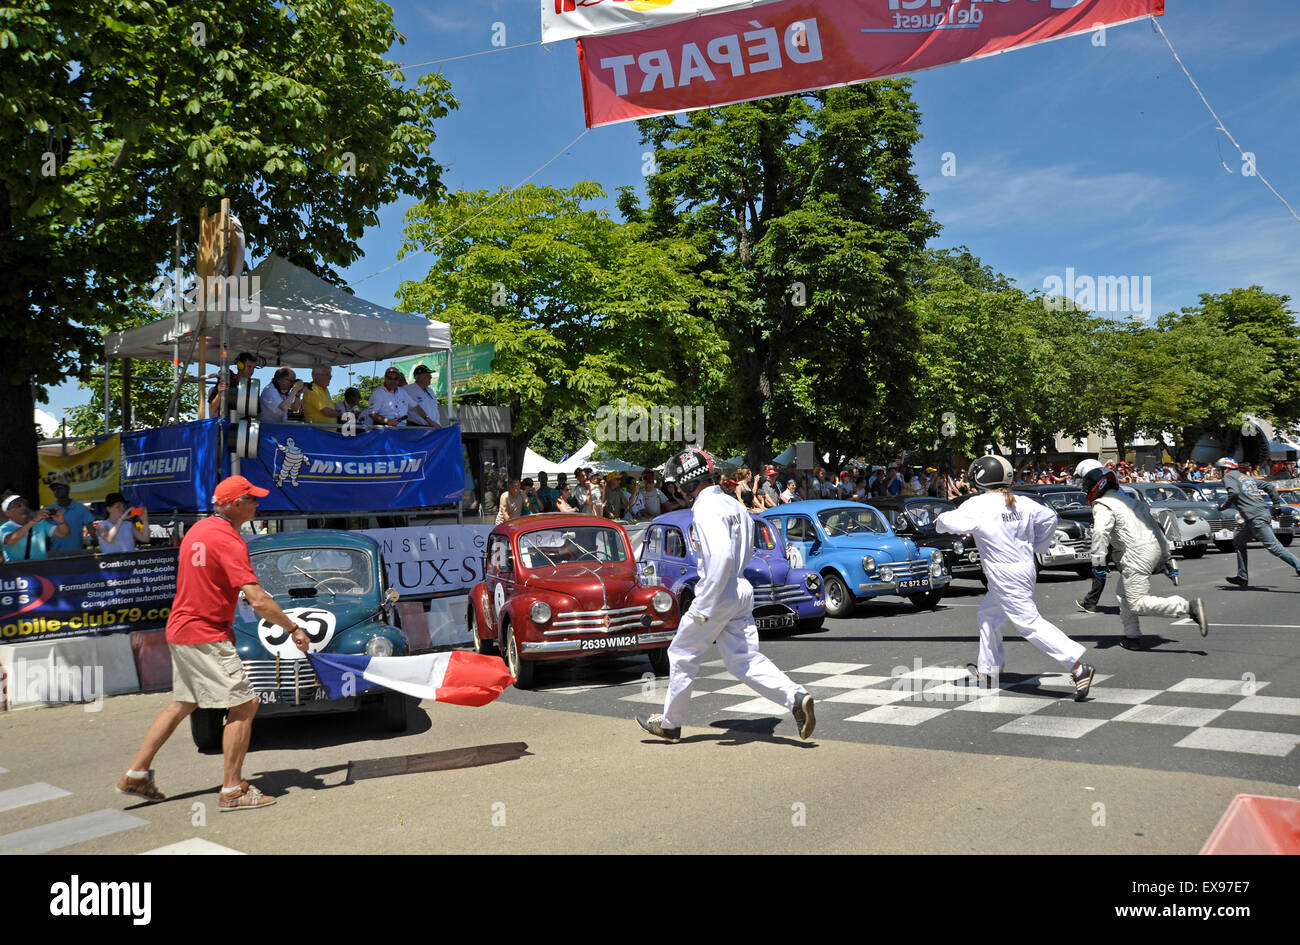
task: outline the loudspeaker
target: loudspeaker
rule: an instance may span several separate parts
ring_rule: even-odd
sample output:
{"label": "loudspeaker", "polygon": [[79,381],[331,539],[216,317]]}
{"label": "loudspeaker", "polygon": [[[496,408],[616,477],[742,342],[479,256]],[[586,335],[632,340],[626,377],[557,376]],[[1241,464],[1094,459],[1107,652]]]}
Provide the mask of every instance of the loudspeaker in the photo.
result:
{"label": "loudspeaker", "polygon": [[802,441],[797,443],[795,447],[796,461],[796,467],[800,470],[812,470],[815,464],[814,449],[814,444],[810,441]]}

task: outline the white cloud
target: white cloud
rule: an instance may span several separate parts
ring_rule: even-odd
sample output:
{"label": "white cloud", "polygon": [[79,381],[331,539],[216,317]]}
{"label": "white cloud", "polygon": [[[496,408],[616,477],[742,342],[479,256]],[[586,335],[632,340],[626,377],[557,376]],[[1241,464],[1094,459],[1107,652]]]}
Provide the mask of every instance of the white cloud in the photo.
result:
{"label": "white cloud", "polygon": [[58,435],[60,421],[48,412],[37,408],[34,412],[34,418],[36,423],[40,426],[43,436],[47,438],[52,438]]}

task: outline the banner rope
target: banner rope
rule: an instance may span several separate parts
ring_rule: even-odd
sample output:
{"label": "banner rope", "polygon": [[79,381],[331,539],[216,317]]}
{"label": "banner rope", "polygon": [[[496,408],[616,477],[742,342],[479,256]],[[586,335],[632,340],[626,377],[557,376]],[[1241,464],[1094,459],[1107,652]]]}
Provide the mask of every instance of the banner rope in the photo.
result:
{"label": "banner rope", "polygon": [[363,74],[365,75],[375,75],[394,72],[418,69],[425,67],[457,61],[498,52],[541,45],[541,40],[531,42],[501,47],[496,47],[481,51],[417,63],[406,66],[400,65]]}
{"label": "banner rope", "polygon": [[[1242,156],[1243,160],[1247,160],[1245,151],[1228,130],[1212,107],[1184,64],[1156,18],[1151,16],[1151,24],[1165,42],[1174,58],[1205,106],[1217,123],[1216,131],[1222,132]],[[1293,218],[1300,222],[1300,217],[1287,201],[1266,178],[1256,166],[1255,174],[1286,208]],[[1224,162],[1225,169],[1229,170]]]}

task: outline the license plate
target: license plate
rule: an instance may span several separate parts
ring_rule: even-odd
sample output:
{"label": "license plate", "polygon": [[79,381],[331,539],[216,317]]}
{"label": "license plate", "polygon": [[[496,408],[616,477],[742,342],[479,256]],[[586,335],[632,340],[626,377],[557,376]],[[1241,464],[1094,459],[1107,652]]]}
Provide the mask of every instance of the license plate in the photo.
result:
{"label": "license plate", "polygon": [[640,643],[639,637],[633,633],[627,635],[611,636],[599,638],[585,639],[581,641],[580,651],[594,651],[615,649],[635,646]]}
{"label": "license plate", "polygon": [[276,704],[293,705],[297,703],[303,703],[314,701],[329,700],[329,694],[323,686],[317,686],[310,690],[303,689],[296,700],[292,692],[284,693],[277,690],[257,691],[258,702],[265,705]]}
{"label": "license plate", "polygon": [[756,628],[760,630],[790,628],[794,627],[795,623],[794,615],[790,614],[783,615],[760,617],[756,618]]}
{"label": "license plate", "polygon": [[930,583],[928,579],[907,579],[898,582],[898,590],[929,589]]}
{"label": "license plate", "polygon": [[1234,538],[1235,533],[1231,530],[1224,529],[1215,533],[1215,540],[1230,540]]}

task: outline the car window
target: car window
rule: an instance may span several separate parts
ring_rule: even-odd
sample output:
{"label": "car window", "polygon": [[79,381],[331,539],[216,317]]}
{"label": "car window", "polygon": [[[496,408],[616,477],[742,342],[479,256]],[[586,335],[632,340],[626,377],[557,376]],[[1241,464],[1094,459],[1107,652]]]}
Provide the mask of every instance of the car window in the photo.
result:
{"label": "car window", "polygon": [[499,573],[510,573],[513,569],[513,561],[508,538],[500,535],[490,536],[487,555],[489,568]]}
{"label": "car window", "polygon": [[1089,507],[1086,494],[1081,491],[1065,491],[1043,493],[1038,498],[1050,508],[1056,511],[1062,511]]}
{"label": "car window", "polygon": [[1153,490],[1158,499],[1162,501],[1188,501],[1188,496],[1186,492],[1179,487],[1171,485],[1165,485]]}
{"label": "car window", "polygon": [[538,529],[524,533],[517,540],[524,567],[533,568],[627,561],[628,553],[622,534],[614,528],[596,525],[578,525],[561,528]]}
{"label": "car window", "polygon": [[336,596],[360,597],[374,593],[371,557],[363,551],[352,549],[326,548],[301,548],[262,551],[252,555],[251,560],[259,583],[267,593],[277,597],[288,597],[290,589],[313,588],[328,598]]}
{"label": "car window", "polygon": [[775,548],[776,544],[773,531],[767,523],[758,520],[754,520],[754,548],[761,550],[771,550]]}
{"label": "car window", "polygon": [[786,519],[786,537],[788,541],[810,541],[815,539],[811,523],[808,519],[796,516]]}
{"label": "car window", "polygon": [[878,513],[873,509],[864,507],[832,509],[819,513],[818,518],[829,537],[859,533],[884,533],[888,528]]}
{"label": "car window", "polygon": [[645,553],[655,556],[661,555],[663,546],[663,530],[661,526],[652,526],[647,531],[645,543]]}
{"label": "car window", "polygon": [[666,527],[664,539],[665,555],[672,558],[682,559],[686,558],[685,544],[680,530],[674,527]]}

